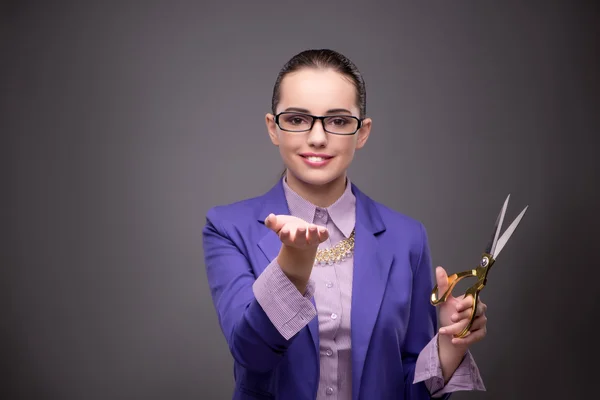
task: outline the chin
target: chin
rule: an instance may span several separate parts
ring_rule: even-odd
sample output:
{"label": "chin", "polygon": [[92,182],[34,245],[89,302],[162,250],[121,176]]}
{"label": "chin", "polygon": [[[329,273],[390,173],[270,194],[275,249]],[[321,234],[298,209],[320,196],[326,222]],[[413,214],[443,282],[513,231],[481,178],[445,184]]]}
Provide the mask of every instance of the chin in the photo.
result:
{"label": "chin", "polygon": [[314,186],[323,186],[331,183],[338,179],[344,175],[343,171],[333,171],[317,170],[309,171],[305,170],[297,171],[291,170],[291,171],[295,178],[301,181],[306,184]]}

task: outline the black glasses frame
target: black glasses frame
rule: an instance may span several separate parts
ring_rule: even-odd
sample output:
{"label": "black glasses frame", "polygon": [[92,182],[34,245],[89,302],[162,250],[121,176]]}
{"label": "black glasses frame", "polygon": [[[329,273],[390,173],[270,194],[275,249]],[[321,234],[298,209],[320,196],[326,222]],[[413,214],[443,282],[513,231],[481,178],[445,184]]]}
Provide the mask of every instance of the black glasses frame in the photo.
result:
{"label": "black glasses frame", "polygon": [[[295,133],[307,132],[313,129],[314,123],[318,120],[320,120],[323,128],[328,133],[336,135],[342,135],[347,136],[356,134],[356,132],[362,128],[363,120],[358,118],[354,116],[342,114],[338,115],[317,116],[309,114],[297,112],[290,112],[282,112],[276,115],[275,116],[275,121],[279,128],[284,131],[291,132],[297,132]],[[354,132],[348,133],[344,133],[334,132],[328,131],[324,122],[324,119],[329,118],[334,118],[339,117],[350,118],[355,119],[358,123],[358,127]],[[308,129],[298,130],[291,130],[282,128],[279,122],[280,115],[288,114],[299,115],[309,117],[312,119],[312,123]]]}

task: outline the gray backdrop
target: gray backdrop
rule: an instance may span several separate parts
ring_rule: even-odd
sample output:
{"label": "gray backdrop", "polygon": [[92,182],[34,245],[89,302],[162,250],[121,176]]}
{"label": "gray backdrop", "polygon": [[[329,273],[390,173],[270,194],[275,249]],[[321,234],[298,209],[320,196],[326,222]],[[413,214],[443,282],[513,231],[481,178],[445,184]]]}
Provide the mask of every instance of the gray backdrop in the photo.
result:
{"label": "gray backdrop", "polygon": [[489,306],[489,336],[472,349],[489,391],[457,394],[456,399],[576,398],[597,393],[596,331],[589,324],[598,317],[597,250],[598,162],[591,136],[599,134],[598,6],[591,1],[532,2],[357,2],[267,3],[142,2],[120,3],[4,1],[0,7],[0,131],[2,135],[2,246],[0,270],[0,398],[5,399],[228,399],[232,389],[232,361],[217,323],[205,276],[200,235],[208,208],[263,193],[275,183],[283,164],[269,140],[263,123],[276,74],[288,57],[308,47],[331,47],[349,55],[361,69],[367,82],[368,113],[374,120],[372,137],[351,168],[351,179],[374,198],[427,224],[434,263],[456,272],[476,264],[505,195],[512,193],[507,222],[529,203],[529,212],[498,260],[482,296]]}

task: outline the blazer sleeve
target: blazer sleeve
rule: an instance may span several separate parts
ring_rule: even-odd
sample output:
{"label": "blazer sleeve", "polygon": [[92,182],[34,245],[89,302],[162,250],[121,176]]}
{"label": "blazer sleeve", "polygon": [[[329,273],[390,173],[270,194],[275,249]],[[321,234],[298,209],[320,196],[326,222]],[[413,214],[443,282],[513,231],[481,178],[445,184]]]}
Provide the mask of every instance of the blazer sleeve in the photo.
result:
{"label": "blazer sleeve", "polygon": [[[420,353],[437,333],[437,314],[435,308],[430,302],[430,296],[433,286],[433,276],[428,238],[424,226],[419,223],[420,249],[417,262],[413,266],[413,278],[410,314],[407,330],[406,338],[401,348],[405,377],[405,397],[412,399],[430,399],[431,395],[424,382],[413,383],[415,375],[415,366]],[[451,394],[443,394],[442,399],[448,399]]]}
{"label": "blazer sleeve", "polygon": [[203,247],[206,272],[213,302],[221,329],[226,339],[233,358],[246,369],[257,372],[268,372],[275,368],[296,336],[286,339],[278,331],[254,296],[252,287],[256,279],[249,261],[232,240],[228,232],[233,232],[232,227],[226,227],[228,222],[218,216],[218,208],[213,208],[207,213],[205,225],[203,229]]}

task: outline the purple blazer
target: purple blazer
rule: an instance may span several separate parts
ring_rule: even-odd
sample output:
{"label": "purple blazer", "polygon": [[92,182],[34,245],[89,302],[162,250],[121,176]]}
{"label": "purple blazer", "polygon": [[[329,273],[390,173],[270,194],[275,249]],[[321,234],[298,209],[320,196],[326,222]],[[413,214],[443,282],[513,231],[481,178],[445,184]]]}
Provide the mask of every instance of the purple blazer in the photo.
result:
{"label": "purple blazer", "polygon": [[[352,184],[352,190],[356,198],[355,252],[351,311],[352,371],[353,400],[406,399],[430,399],[425,383],[413,383],[415,365],[418,355],[437,332],[437,314],[429,299],[433,284],[433,275],[426,232],[422,224],[371,199]],[[235,387],[232,399],[269,399],[302,400],[315,399],[319,380],[318,321],[316,317],[295,336],[287,340],[280,335],[254,297],[252,286],[256,278],[278,254],[281,244],[278,236],[263,224],[269,213],[290,215],[281,181],[264,195],[230,204],[215,207],[208,211],[203,234],[204,257],[208,281],[220,325],[234,360]]]}

